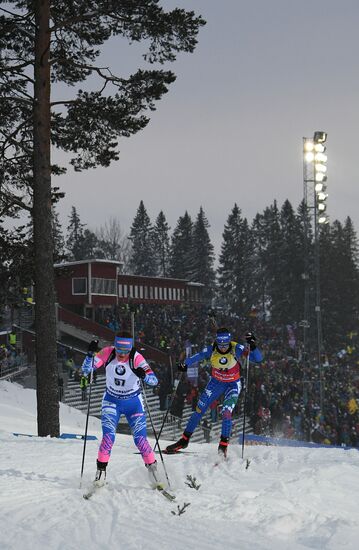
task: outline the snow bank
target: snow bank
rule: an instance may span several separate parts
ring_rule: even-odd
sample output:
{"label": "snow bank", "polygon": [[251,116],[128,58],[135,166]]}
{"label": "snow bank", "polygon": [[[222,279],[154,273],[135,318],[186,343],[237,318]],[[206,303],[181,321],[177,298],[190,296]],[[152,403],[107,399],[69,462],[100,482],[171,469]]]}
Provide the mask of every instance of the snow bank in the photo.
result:
{"label": "snow bank", "polygon": [[[189,449],[197,454],[164,456],[171,487],[177,497],[176,503],[171,503],[149,488],[146,471],[130,437],[118,434],[108,471],[108,485],[86,502],[82,497],[84,489],[89,486],[94,475],[98,441],[88,441],[83,488],[79,489],[83,441],[46,438],[14,437],[13,432],[27,432],[36,434],[36,400],[34,390],[25,390],[15,384],[1,382],[0,387],[0,550],[20,550],[31,547],[41,550],[91,550],[115,547],[121,550],[181,550],[192,548],[198,550],[236,548],[241,550],[356,549],[358,545],[359,454],[356,450],[264,447],[246,447],[243,461],[240,445],[230,445],[228,462],[215,467],[216,444],[192,444]],[[61,404],[61,431],[83,433],[86,415]],[[98,419],[91,419],[89,433],[100,436],[100,426]],[[192,475],[201,486],[198,491],[186,485],[187,475]],[[183,515],[178,515],[178,508],[190,502]]]}

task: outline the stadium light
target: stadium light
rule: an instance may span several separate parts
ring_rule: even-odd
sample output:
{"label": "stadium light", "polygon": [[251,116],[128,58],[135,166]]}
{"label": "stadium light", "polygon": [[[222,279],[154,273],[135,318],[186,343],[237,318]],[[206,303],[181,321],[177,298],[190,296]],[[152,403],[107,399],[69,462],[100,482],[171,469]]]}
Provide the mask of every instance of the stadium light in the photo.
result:
{"label": "stadium light", "polygon": [[314,179],[315,185],[314,189],[315,193],[315,214],[317,223],[321,225],[328,222],[328,220],[325,214],[326,208],[326,200],[328,196],[324,191],[327,189],[324,183],[327,179],[327,155],[325,154],[326,148],[323,144],[327,138],[327,134],[324,132],[315,132],[313,139],[314,157],[313,161],[314,173]]}
{"label": "stadium light", "polygon": [[326,141],[327,137],[327,133],[322,131],[316,131],[314,134],[314,136],[313,141],[316,143],[323,143]]}
{"label": "stadium light", "polygon": [[[319,232],[322,225],[328,223],[328,218],[326,214],[328,193],[326,193],[327,185],[327,158],[326,149],[327,133],[322,131],[315,131],[312,138],[303,138],[304,201],[308,214],[312,213],[305,222],[305,243],[304,247],[305,267],[305,272],[309,274],[305,281],[304,311],[303,332],[303,338],[304,358],[311,356],[306,351],[309,343],[307,333],[314,313],[316,318],[316,338],[317,366],[319,371],[320,407],[323,414],[323,400],[324,392],[322,356],[322,332],[320,286],[320,247]],[[312,265],[309,252],[311,243],[309,226],[313,229],[314,245],[314,261]],[[311,304],[311,289],[315,289],[315,304]],[[305,393],[305,383],[304,379],[303,389]]]}

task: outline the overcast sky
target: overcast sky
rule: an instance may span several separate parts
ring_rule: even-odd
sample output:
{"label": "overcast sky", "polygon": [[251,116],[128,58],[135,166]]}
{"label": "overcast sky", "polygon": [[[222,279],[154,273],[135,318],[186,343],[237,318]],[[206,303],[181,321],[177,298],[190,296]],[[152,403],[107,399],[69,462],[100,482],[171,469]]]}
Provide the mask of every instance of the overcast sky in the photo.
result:
{"label": "overcast sky", "polygon": [[[58,210],[63,224],[67,225],[71,206],[75,205],[83,222],[93,229],[103,224],[107,217],[118,217],[125,232],[129,230],[141,198],[152,220],[163,210],[172,229],[186,209],[194,219],[202,205],[211,226],[210,235],[218,252],[224,225],[235,201],[249,221],[277,198],[280,207],[287,197],[296,209],[303,195],[302,137],[311,137],[316,129],[328,132],[328,211],[331,221],[352,216],[357,232],[359,228],[358,146],[359,98],[358,54],[359,1],[353,0],[161,0],[165,8],[182,7],[202,15],[208,24],[200,30],[198,46],[193,54],[182,54],[167,67],[176,73],[177,79],[166,96],[159,102],[148,126],[134,137],[122,140],[120,160],[108,167],[75,174],[70,168],[67,175],[54,180],[67,193]],[[113,40],[104,50],[102,59],[120,75],[125,76],[146,65],[140,58],[146,47],[128,46],[123,40]]]}

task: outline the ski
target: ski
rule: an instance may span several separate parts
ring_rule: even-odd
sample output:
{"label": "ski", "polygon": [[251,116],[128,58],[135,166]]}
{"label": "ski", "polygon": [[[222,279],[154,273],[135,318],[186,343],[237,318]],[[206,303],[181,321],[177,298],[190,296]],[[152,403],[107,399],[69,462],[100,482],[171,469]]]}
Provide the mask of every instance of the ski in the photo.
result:
{"label": "ski", "polygon": [[170,456],[170,455],[185,454],[193,455],[198,456],[199,454],[198,452],[194,451],[190,451],[180,450],[173,452],[168,452],[165,450],[163,450],[162,453],[163,454]]}
{"label": "ski", "polygon": [[165,489],[161,483],[157,483],[154,488],[156,490],[160,492],[166,499],[170,501],[174,501],[176,498],[176,496],[170,493]]}
{"label": "ski", "polygon": [[162,494],[166,499],[172,501],[176,499],[175,495],[173,495],[168,491],[165,488],[165,484],[158,478],[156,466],[157,466],[157,462],[148,466],[148,472],[152,489],[156,490]]}
{"label": "ski", "polygon": [[[165,450],[161,450],[162,454],[168,455],[185,454],[191,454],[197,456],[199,455],[199,453],[195,451],[184,451],[168,452]],[[141,453],[137,451],[132,454],[141,454]],[[156,450],[155,453],[156,454],[160,454],[160,452]]]}
{"label": "ski", "polygon": [[98,482],[94,481],[91,487],[88,492],[83,494],[83,497],[85,500],[89,500],[98,490],[106,485],[106,483],[103,483],[99,484]]}
{"label": "ski", "polygon": [[220,457],[213,465],[213,467],[217,467],[218,466],[226,463],[227,462],[227,458],[225,457]]}
{"label": "ski", "polygon": [[[176,498],[176,496],[170,493],[165,489],[161,483],[156,483],[156,485],[152,489],[156,490],[162,494],[166,499],[170,501],[174,501]],[[100,489],[106,485],[106,484],[97,485],[95,481],[89,490],[89,491],[83,494],[83,499],[88,500]]]}

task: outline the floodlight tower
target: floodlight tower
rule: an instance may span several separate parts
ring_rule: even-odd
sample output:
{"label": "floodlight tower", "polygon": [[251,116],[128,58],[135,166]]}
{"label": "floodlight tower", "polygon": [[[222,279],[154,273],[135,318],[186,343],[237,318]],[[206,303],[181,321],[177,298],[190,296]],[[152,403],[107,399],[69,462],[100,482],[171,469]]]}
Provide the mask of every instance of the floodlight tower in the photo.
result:
{"label": "floodlight tower", "polygon": [[309,267],[309,224],[313,232],[314,250],[314,274],[313,286],[315,290],[316,345],[317,359],[320,381],[320,407],[323,412],[323,391],[322,338],[320,271],[320,255],[319,232],[320,225],[328,223],[328,219],[326,215],[326,200],[328,196],[326,192],[327,180],[327,163],[326,146],[327,134],[322,131],[316,131],[312,138],[303,138],[303,148],[304,202],[307,214],[305,224],[306,242],[304,251],[307,267],[303,276],[305,280],[305,295],[304,314],[305,318],[302,322],[304,337],[304,356],[305,360],[308,345],[306,329],[309,328],[311,315],[309,290],[310,274],[313,270]]}

